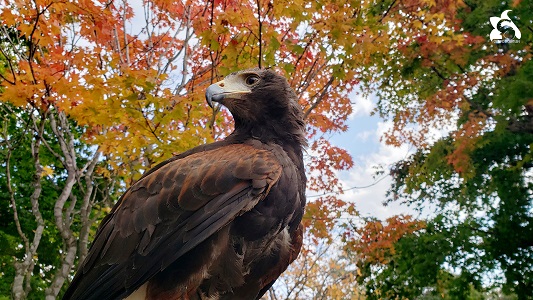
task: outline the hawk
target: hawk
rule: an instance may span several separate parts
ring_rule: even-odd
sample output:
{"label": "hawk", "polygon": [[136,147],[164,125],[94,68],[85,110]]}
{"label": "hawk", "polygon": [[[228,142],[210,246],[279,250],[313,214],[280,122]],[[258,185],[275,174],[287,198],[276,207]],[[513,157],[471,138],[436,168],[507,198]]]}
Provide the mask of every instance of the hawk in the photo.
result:
{"label": "hawk", "polygon": [[285,78],[268,69],[249,69],[228,75],[225,79],[209,86],[205,92],[208,105],[218,102],[229,110],[235,122],[234,131],[224,140],[196,147],[162,162],[147,172],[125,192],[100,225],[87,257],[81,264],[63,299],[151,299],[259,299],[297,256],[302,244],[303,227],[301,223],[305,204],[306,179],[303,161],[303,149],[306,144],[303,114],[296,97]]}

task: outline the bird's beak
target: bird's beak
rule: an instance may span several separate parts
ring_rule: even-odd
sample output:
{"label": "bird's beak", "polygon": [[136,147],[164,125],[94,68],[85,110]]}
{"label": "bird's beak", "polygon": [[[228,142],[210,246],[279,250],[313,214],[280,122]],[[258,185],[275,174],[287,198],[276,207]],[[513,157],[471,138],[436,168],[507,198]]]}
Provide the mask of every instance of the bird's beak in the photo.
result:
{"label": "bird's beak", "polygon": [[206,99],[208,104],[212,109],[213,107],[213,101],[216,102],[220,102],[225,97],[224,95],[225,91],[219,86],[222,81],[211,85],[206,89]]}
{"label": "bird's beak", "polygon": [[217,102],[221,103],[225,99],[241,99],[244,94],[251,93],[251,89],[245,85],[235,78],[229,78],[224,80],[220,81],[209,86],[206,90],[206,99],[209,106],[213,108],[213,102]]}

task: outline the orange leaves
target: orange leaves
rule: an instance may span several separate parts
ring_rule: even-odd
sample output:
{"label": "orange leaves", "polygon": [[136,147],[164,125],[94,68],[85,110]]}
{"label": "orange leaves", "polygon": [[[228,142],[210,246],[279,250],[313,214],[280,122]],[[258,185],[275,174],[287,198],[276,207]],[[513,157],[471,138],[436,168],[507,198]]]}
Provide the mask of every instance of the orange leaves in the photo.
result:
{"label": "orange leaves", "polygon": [[334,216],[330,215],[331,211],[331,207],[326,206],[331,203],[322,199],[317,199],[319,200],[309,202],[306,207],[306,213],[302,222],[312,236],[315,243],[320,239],[329,237],[331,231],[335,225],[334,221]]}
{"label": "orange leaves", "polygon": [[366,222],[363,227],[356,230],[356,236],[353,241],[348,241],[348,247],[354,250],[360,257],[360,259],[368,263],[373,263],[387,264],[395,253],[394,243],[405,235],[414,233],[424,228],[426,224],[422,221],[415,220],[410,216],[401,215],[390,217],[384,222],[377,220]]}
{"label": "orange leaves", "polygon": [[[210,130],[206,128],[206,116],[210,112],[205,108],[203,96],[194,96],[197,92],[184,96],[185,84],[189,78],[179,78],[180,74],[167,75],[179,68],[174,60],[183,59],[181,70],[187,69],[185,51],[190,51],[191,47],[185,43],[192,36],[177,37],[179,30],[192,30],[185,27],[178,28],[182,23],[180,12],[186,14],[183,4],[162,1],[154,2],[146,9],[154,14],[149,14],[144,28],[135,26],[141,33],[126,32],[135,13],[126,2],[112,3],[93,1],[62,2],[30,1],[26,2],[22,0],[9,4],[9,9],[3,9],[0,19],[3,25],[14,33],[1,45],[3,54],[8,54],[8,69],[3,74],[1,99],[23,107],[29,104],[43,112],[52,107],[66,112],[84,131],[82,138],[87,142],[98,146],[110,160],[111,168],[134,174],[148,167],[153,163],[171,155],[210,140]],[[162,22],[171,27],[175,25],[176,33],[169,34],[169,28],[162,28]],[[204,83],[193,86],[200,92]]]}
{"label": "orange leaves", "polygon": [[347,223],[345,219],[350,219],[355,218],[358,214],[355,207],[355,204],[344,201],[340,199],[335,195],[321,195],[318,197],[310,197],[306,206],[306,211],[302,221],[312,241],[315,245],[324,240],[332,242],[336,230],[340,230],[339,226],[343,223]]}
{"label": "orange leaves", "polygon": [[2,101],[8,101],[17,106],[24,106],[31,103],[33,96],[37,95],[41,90],[33,86],[29,87],[23,87],[19,88],[15,85],[6,87],[2,93]]}
{"label": "orange leaves", "polygon": [[[462,27],[460,9],[469,9],[463,2],[449,1],[424,1],[412,0],[398,5],[403,14],[397,14],[393,8],[387,17],[392,22],[404,21],[402,26],[393,27],[391,37],[399,41],[398,52],[387,56],[391,64],[399,64],[398,68],[402,73],[398,77],[392,69],[389,77],[384,79],[382,98],[380,105],[381,112],[393,121],[393,127],[385,135],[386,142],[395,145],[409,143],[420,148],[429,148],[436,138],[449,133],[453,136],[456,151],[449,156],[448,161],[461,174],[467,176],[469,165],[469,153],[475,148],[476,137],[484,131],[487,125],[483,119],[492,114],[490,108],[485,109],[478,104],[473,104],[472,97],[481,88],[514,68],[519,61],[516,54],[492,54],[484,57],[478,54],[489,46],[485,38],[466,31]],[[413,8],[408,4],[420,3]]]}
{"label": "orange leaves", "polygon": [[340,170],[349,170],[353,165],[353,160],[349,153],[344,149],[331,145],[330,142],[324,139],[318,139],[312,143],[311,147],[310,156],[309,170],[313,176],[308,181],[308,189],[316,191],[337,192],[341,189],[339,181],[336,172]]}
{"label": "orange leaves", "polygon": [[454,135],[454,151],[447,157],[448,163],[452,165],[457,173],[458,173],[464,178],[468,179],[474,177],[472,163],[470,157],[471,152],[477,148],[477,143],[480,139],[483,132],[487,125],[487,116],[479,113],[471,113],[465,123]]}
{"label": "orange leaves", "polygon": [[1,9],[2,23],[5,26],[11,27],[15,26],[17,22],[17,18],[13,13],[12,9],[7,6]]}
{"label": "orange leaves", "polygon": [[18,106],[24,106],[28,104],[43,108],[65,100],[60,88],[70,89],[69,81],[64,79],[67,74],[67,69],[72,60],[64,47],[65,39],[61,32],[68,9],[74,8],[71,4],[46,1],[17,1],[8,7],[15,9],[3,9],[0,18],[4,27],[12,32],[4,45],[3,53],[9,53],[9,69],[5,74],[7,84],[4,96],[4,101],[9,101]]}

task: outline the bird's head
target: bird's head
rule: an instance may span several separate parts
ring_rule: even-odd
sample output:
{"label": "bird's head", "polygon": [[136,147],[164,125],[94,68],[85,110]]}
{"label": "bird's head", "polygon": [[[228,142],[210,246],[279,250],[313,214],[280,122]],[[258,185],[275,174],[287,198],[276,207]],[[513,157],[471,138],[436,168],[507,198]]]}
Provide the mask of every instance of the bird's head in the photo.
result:
{"label": "bird's head", "polygon": [[234,118],[236,130],[250,130],[255,135],[265,135],[268,133],[258,133],[259,129],[282,136],[287,132],[292,135],[303,135],[304,128],[303,115],[301,108],[297,101],[295,93],[290,87],[286,79],[269,69],[248,69],[230,74],[222,80],[209,86],[206,91],[206,98],[208,103],[212,108],[213,102],[217,102],[228,108]]}
{"label": "bird's head", "polygon": [[263,117],[267,117],[276,119],[281,117],[288,111],[290,106],[296,101],[296,96],[288,84],[285,78],[268,69],[249,69],[230,74],[222,80],[209,86],[206,92],[206,98],[208,103],[212,108],[213,102],[217,102],[228,108],[234,117],[240,121],[249,122],[254,122],[259,120]]}

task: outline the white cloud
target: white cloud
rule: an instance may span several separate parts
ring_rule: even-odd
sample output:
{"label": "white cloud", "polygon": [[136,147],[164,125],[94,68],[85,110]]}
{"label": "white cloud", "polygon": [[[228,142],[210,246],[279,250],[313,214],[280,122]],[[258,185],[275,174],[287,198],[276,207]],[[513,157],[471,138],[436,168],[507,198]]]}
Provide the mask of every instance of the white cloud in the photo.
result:
{"label": "white cloud", "polygon": [[354,100],[351,100],[355,103],[351,106],[353,110],[350,116],[351,120],[357,116],[368,116],[372,112],[375,107],[374,103],[372,101],[369,97],[364,97],[360,94],[357,94],[353,93],[355,94],[351,97]]}
{"label": "white cloud", "polygon": [[[344,189],[355,188],[345,192],[341,197],[345,201],[355,202],[359,211],[362,216],[371,216],[384,219],[393,215],[402,214],[417,214],[414,210],[405,205],[394,202],[386,206],[382,205],[387,198],[386,193],[390,186],[392,178],[387,173],[390,165],[406,157],[414,151],[406,145],[399,147],[393,147],[379,141],[379,137],[393,125],[389,122],[378,122],[375,130],[369,133],[365,131],[355,134],[365,136],[373,145],[378,144],[377,151],[362,151],[358,148],[359,155],[354,157],[355,165],[350,171],[339,173]],[[381,168],[386,173],[376,176],[376,170]]]}
{"label": "white cloud", "polygon": [[362,131],[357,133],[356,136],[360,141],[367,141],[370,137],[374,135],[374,131],[370,130],[366,131]]}

